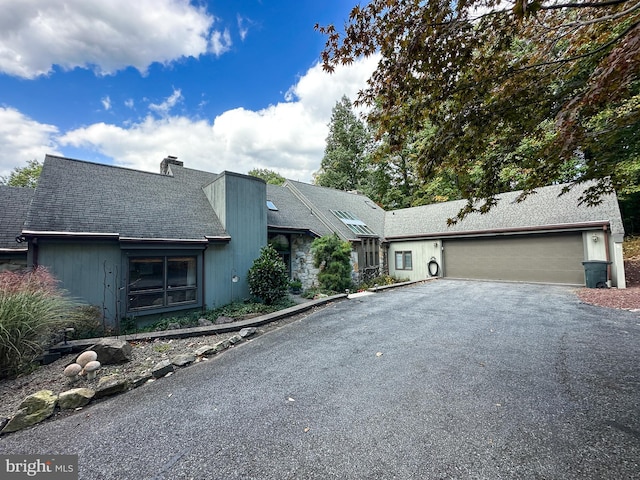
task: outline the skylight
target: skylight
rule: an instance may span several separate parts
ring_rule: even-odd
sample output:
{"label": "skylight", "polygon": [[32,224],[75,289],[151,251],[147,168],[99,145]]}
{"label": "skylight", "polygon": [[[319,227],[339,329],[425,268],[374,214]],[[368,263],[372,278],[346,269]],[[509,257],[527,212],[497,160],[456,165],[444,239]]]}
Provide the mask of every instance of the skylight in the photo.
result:
{"label": "skylight", "polygon": [[344,211],[332,210],[331,212],[339,219],[354,233],[358,235],[376,235],[376,233],[369,228],[365,223],[350,212]]}
{"label": "skylight", "polygon": [[274,211],[278,211],[278,209],[272,201],[268,200],[267,199],[266,204],[269,210]]}

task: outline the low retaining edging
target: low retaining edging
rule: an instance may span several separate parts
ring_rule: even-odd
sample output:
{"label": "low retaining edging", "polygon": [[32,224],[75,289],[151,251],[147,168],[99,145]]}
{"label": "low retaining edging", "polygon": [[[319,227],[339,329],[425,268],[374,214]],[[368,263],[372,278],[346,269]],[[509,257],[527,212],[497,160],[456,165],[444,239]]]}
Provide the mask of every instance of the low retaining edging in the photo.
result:
{"label": "low retaining edging", "polygon": [[[187,328],[116,336],[115,338],[131,341],[142,341],[158,339],[185,338],[197,336],[226,333],[240,330],[247,327],[256,327],[307,311],[315,307],[346,299],[347,294],[339,294],[310,301],[268,314],[253,318],[217,325]],[[78,352],[96,344],[103,337],[67,341],[59,343],[48,350],[51,352],[62,352],[67,353]]]}

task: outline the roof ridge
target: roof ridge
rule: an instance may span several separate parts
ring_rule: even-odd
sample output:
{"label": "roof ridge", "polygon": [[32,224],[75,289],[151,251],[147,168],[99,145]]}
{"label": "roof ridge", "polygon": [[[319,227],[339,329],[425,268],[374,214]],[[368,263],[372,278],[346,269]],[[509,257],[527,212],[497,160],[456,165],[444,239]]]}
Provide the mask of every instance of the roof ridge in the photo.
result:
{"label": "roof ridge", "polygon": [[[338,234],[343,237],[345,237],[339,231],[332,223],[322,212],[320,208],[315,208],[315,205],[300,192],[294,184],[293,186],[293,181],[287,180],[283,186],[289,189],[295,197],[299,199],[310,211],[321,223],[331,231]],[[302,183],[301,181],[296,183]]]}

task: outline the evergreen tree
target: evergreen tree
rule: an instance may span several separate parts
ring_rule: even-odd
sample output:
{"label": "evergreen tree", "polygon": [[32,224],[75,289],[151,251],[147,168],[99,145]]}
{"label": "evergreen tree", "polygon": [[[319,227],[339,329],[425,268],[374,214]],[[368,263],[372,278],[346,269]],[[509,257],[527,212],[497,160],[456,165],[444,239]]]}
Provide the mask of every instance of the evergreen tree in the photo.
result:
{"label": "evergreen tree", "polygon": [[369,171],[367,163],[367,155],[370,143],[370,135],[364,122],[360,120],[352,110],[352,104],[347,96],[343,96],[341,100],[334,106],[329,126],[329,133],[324,156],[322,160],[320,170],[314,174],[314,184],[347,191],[360,189],[366,184]]}

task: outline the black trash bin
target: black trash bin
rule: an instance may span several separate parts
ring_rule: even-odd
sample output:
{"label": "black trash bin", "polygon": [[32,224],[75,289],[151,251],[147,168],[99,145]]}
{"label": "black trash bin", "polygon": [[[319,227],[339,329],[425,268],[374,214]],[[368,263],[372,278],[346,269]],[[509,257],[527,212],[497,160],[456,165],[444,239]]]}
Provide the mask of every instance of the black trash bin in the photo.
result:
{"label": "black trash bin", "polygon": [[586,288],[607,288],[608,272],[608,266],[613,262],[592,260],[594,261],[586,261],[582,262],[585,270]]}

